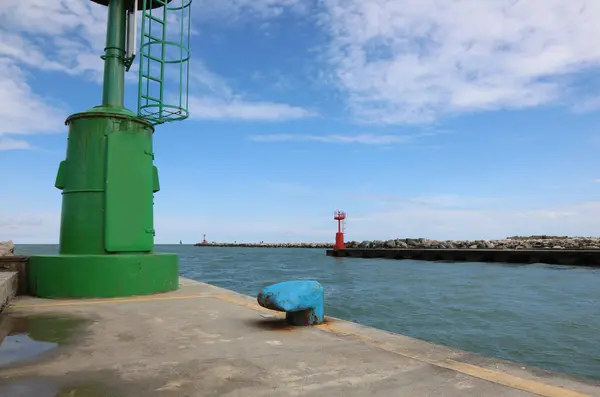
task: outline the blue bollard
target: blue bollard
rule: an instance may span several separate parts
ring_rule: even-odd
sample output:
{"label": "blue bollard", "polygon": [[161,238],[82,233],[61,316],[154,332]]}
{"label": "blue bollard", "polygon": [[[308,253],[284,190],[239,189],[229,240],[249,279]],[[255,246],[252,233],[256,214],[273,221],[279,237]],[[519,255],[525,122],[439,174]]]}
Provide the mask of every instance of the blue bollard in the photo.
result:
{"label": "blue bollard", "polygon": [[288,323],[302,326],[320,324],[324,321],[324,291],[322,286],[318,281],[304,280],[296,280],[278,283],[264,288],[257,296],[258,303],[263,307],[277,311],[286,312],[286,319]]}

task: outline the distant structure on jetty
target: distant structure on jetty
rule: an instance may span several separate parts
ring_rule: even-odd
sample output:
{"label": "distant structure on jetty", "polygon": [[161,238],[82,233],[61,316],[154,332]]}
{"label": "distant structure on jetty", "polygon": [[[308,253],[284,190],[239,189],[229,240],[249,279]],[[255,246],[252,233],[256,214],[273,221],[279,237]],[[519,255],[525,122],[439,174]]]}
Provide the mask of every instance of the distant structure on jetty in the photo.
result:
{"label": "distant structure on jetty", "polygon": [[271,243],[260,242],[256,243],[225,243],[211,242],[194,244],[198,246],[211,247],[282,248],[300,248],[325,249],[328,256],[345,257],[408,259],[435,261],[501,262],[510,263],[543,263],[567,265],[592,266],[600,266],[600,238],[562,237],[536,238],[545,236],[507,238],[500,240],[432,240],[420,238],[409,238],[388,240],[354,241],[345,242],[346,249],[335,249],[335,243],[323,242]]}
{"label": "distant structure on jetty", "polygon": [[334,218],[337,222],[338,227],[335,240],[334,250],[345,249],[346,247],[344,240],[346,213],[338,209],[334,213]]}
{"label": "distant structure on jetty", "polygon": [[201,243],[194,244],[194,246],[207,247],[230,247],[263,248],[319,248],[324,249],[333,248],[334,244],[327,242],[314,242],[282,243],[267,243],[263,242],[253,243],[240,243],[236,242],[230,243],[209,242],[205,243],[203,242]]}
{"label": "distant structure on jetty", "polygon": [[334,211],[334,218],[337,222],[337,229],[335,243],[321,242],[313,242],[269,243],[262,241],[255,243],[237,243],[235,240],[233,243],[221,242],[207,242],[205,233],[203,239],[201,243],[194,244],[194,246],[227,247],[269,248],[320,248],[327,249],[332,248],[337,250],[346,248],[344,241],[345,224],[346,216],[346,212],[338,210]]}

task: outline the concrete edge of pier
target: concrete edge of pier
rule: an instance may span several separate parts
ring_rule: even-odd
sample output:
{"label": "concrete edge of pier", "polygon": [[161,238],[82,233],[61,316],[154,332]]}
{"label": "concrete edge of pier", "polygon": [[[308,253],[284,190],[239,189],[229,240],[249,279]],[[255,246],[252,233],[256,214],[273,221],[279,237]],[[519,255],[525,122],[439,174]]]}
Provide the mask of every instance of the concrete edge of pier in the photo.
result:
{"label": "concrete edge of pier", "polygon": [[348,249],[330,250],[325,251],[327,256],[338,257],[384,259],[408,259],[430,261],[456,261],[479,262],[491,262],[525,264],[539,263],[572,266],[600,267],[600,250],[534,250],[492,249],[401,249],[387,248],[383,249],[357,248],[346,248]]}

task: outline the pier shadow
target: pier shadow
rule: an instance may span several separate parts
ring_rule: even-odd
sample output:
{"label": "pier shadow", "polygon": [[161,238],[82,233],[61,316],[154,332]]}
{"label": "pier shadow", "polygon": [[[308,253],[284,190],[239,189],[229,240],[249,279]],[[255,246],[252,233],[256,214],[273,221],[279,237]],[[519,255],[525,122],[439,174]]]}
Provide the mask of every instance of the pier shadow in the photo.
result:
{"label": "pier shadow", "polygon": [[[262,319],[258,319],[246,320],[244,324],[251,328],[263,331],[268,331],[275,332],[273,331],[287,332],[296,331],[304,329],[309,329],[315,326],[304,326],[292,325],[288,323],[285,318],[264,318]],[[322,324],[323,325],[331,324],[340,320],[332,318],[326,316]],[[350,320],[351,322],[359,324],[358,321],[354,320]]]}
{"label": "pier shadow", "polygon": [[261,319],[254,319],[245,321],[246,325],[251,328],[263,331],[271,331],[290,332],[304,327],[295,326],[288,323],[285,318],[263,318]]}

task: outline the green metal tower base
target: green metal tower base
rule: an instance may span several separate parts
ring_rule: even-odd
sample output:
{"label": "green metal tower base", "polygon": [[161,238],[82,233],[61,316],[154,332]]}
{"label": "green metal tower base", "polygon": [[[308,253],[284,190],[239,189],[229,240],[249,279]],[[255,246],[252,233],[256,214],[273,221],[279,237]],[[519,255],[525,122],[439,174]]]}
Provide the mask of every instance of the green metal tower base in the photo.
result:
{"label": "green metal tower base", "polygon": [[153,193],[159,192],[158,170],[153,164],[152,139],[154,128],[150,123],[135,116],[126,109],[100,106],[83,113],[74,114],[67,119],[69,129],[66,160],[61,162],[57,176],[55,186],[62,191],[63,199],[59,255],[30,257],[28,275],[30,292],[34,295],[49,298],[86,298],[121,297],[171,291],[178,289],[178,257],[174,254],[154,254]]}
{"label": "green metal tower base", "polygon": [[116,255],[71,255],[37,256],[30,258],[28,273],[30,293],[35,296],[50,298],[108,298],[141,295],[172,291],[178,289],[178,256],[174,254],[120,254]]}

